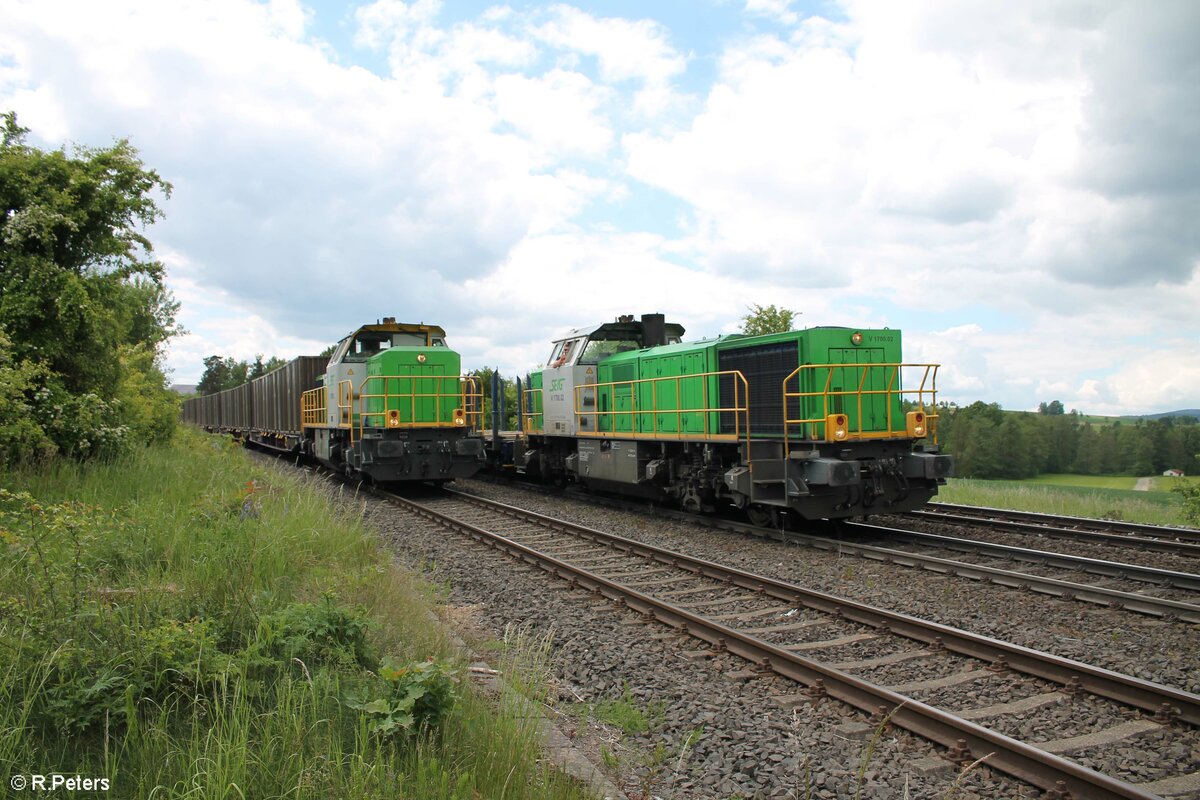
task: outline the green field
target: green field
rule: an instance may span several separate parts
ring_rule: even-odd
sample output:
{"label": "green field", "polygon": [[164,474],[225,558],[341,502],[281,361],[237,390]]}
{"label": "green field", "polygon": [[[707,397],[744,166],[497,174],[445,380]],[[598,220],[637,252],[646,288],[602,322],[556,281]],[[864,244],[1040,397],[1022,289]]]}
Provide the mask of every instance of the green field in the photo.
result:
{"label": "green field", "polygon": [[1044,475],[1033,479],[1020,481],[999,480],[952,479],[939,492],[936,500],[951,503],[1013,509],[1053,514],[1120,520],[1170,526],[1186,526],[1181,514],[1181,497],[1169,490],[1176,479],[1155,478],[1150,491],[1133,491],[1137,478],[1122,476]]}
{"label": "green field", "polygon": [[1133,490],[1139,478],[1126,476],[1081,475],[1071,474],[1045,474],[1019,482],[1055,486],[1065,486],[1098,489]]}

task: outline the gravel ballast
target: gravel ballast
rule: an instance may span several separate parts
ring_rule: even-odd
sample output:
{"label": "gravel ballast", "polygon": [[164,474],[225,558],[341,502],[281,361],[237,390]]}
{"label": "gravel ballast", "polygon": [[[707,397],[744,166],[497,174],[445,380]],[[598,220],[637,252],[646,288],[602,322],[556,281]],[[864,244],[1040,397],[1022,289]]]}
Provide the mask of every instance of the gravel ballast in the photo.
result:
{"label": "gravel ballast", "polygon": [[[555,630],[555,659],[565,728],[580,738],[596,738],[593,751],[631,796],[686,797],[854,797],[862,770],[864,797],[1033,797],[1037,791],[978,766],[960,780],[958,767],[926,772],[935,747],[904,732],[887,728],[874,742],[864,716],[834,701],[789,706],[772,699],[796,694],[800,687],[778,678],[742,680],[732,676],[748,667],[736,657],[701,655],[703,644],[660,628],[648,639],[645,623],[631,614],[615,617],[606,601],[597,601],[531,569],[386,506],[373,506],[371,518],[403,558],[451,585],[450,603],[475,608],[478,626],[497,638],[507,625],[522,624],[539,631]],[[459,487],[519,506],[785,580],[1107,666],[1126,660],[1147,664],[1148,639],[1160,631],[1196,643],[1189,626],[1179,626],[1012,592],[1020,606],[1007,619],[993,587],[972,586],[970,582],[759,540],[538,494],[519,488],[460,481]],[[622,699],[651,712],[649,731],[626,733],[588,721],[587,704]],[[1102,627],[1111,646],[1081,648],[1091,657],[1070,653],[1070,645],[1082,638],[1077,620],[1063,620],[1063,607],[1108,617]],[[957,657],[945,655],[927,662],[928,678],[961,670]],[[891,670],[911,680],[912,666],[890,665],[863,675],[879,682]],[[886,652],[859,645],[838,654],[838,659],[868,658]],[[940,702],[956,696],[944,692],[927,698],[947,707],[972,707],[973,703]],[[1174,667],[1168,657],[1149,666],[1167,675]],[[1040,684],[1028,686],[1028,695],[1051,689]],[[1025,636],[1002,634],[1006,627]]]}

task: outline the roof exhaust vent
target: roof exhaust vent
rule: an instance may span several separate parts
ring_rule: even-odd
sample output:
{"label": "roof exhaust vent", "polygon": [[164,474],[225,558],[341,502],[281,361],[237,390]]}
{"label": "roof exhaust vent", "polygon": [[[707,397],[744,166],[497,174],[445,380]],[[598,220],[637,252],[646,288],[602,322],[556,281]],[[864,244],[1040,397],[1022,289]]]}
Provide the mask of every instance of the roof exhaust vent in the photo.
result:
{"label": "roof exhaust vent", "polygon": [[665,326],[665,314],[644,314],[641,318],[643,343],[645,347],[652,347],[665,345],[667,341]]}

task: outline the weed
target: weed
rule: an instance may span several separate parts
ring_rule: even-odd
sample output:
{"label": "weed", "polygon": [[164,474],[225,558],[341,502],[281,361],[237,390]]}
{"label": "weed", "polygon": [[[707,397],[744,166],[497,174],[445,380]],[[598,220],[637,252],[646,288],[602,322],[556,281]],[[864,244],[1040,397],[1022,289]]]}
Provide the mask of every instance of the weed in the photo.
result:
{"label": "weed", "polygon": [[335,604],[332,594],[327,593],[318,604],[303,603],[291,604],[260,619],[255,641],[248,650],[250,657],[258,663],[267,666],[297,659],[311,665],[334,664],[362,667],[373,671],[378,665],[378,660],[368,641],[368,632],[371,626],[363,607],[351,608]]}
{"label": "weed", "polygon": [[394,737],[432,728],[439,724],[447,715],[453,703],[458,677],[449,665],[432,660],[400,666],[388,658],[378,673],[384,684],[385,696],[370,700],[360,697],[348,700],[346,706],[362,712],[370,718],[369,731],[383,738]]}
{"label": "weed", "polygon": [[649,730],[655,720],[661,717],[666,705],[660,702],[652,702],[644,710],[638,703],[626,684],[620,698],[599,701],[588,706],[587,713],[598,721],[616,727],[625,734],[643,733]]}

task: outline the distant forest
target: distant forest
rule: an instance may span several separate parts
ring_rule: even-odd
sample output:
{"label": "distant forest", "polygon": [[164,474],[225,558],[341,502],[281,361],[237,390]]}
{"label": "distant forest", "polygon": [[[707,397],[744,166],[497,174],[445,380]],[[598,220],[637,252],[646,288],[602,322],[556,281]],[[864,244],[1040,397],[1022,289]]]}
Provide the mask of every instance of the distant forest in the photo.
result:
{"label": "distant forest", "polygon": [[938,433],[945,452],[952,453],[956,459],[955,474],[961,477],[1021,479],[1047,473],[1158,475],[1168,469],[1179,469],[1190,475],[1200,474],[1200,421],[1190,416],[1168,417],[1160,419],[1116,420],[1104,423],[1092,422],[1076,412],[1064,413],[1061,402],[1043,403],[1038,412],[1004,412],[999,405],[979,402],[960,408],[945,406],[939,410]]}

